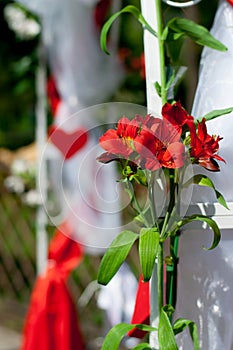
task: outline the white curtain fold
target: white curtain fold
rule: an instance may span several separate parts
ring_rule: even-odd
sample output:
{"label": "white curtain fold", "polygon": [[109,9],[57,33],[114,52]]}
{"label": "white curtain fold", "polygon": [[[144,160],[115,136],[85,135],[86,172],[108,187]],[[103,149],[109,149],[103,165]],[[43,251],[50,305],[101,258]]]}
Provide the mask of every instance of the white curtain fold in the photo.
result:
{"label": "white curtain fold", "polygon": [[[179,254],[180,258],[178,277],[178,298],[176,312],[176,317],[185,317],[196,322],[199,330],[201,350],[233,350],[233,335],[232,331],[233,317],[233,281],[232,277],[233,271],[233,221],[231,229],[221,230],[222,238],[218,247],[212,251],[203,251],[202,246],[209,246],[212,235],[211,230],[207,229],[193,228],[187,229],[181,234]],[[220,1],[211,32],[216,37],[228,47],[228,52],[219,52],[208,48],[204,48],[201,59],[199,80],[193,107],[192,115],[199,118],[212,110],[233,107],[233,7],[225,1]],[[220,162],[221,171],[217,173],[202,171],[213,180],[216,187],[225,197],[228,202],[233,202],[233,186],[232,182],[233,176],[233,140],[232,136],[233,126],[233,112],[213,120],[207,123],[208,133],[222,136],[219,154],[226,160],[226,164]],[[212,203],[217,202],[214,193],[209,189],[202,188],[199,190],[195,189],[192,197],[193,202]],[[179,337],[179,349],[184,350],[193,348],[190,335],[186,332]]]}

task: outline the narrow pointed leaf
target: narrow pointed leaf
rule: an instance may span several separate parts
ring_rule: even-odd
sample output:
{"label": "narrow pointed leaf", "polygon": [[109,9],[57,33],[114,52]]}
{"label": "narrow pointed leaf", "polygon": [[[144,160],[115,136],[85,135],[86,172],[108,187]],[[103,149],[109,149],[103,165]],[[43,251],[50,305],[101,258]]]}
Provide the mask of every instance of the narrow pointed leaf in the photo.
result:
{"label": "narrow pointed leaf", "polygon": [[172,73],[167,83],[166,84],[166,90],[167,92],[172,85],[175,79],[176,73],[175,68],[172,72]]}
{"label": "narrow pointed leaf", "polygon": [[198,337],[198,332],[196,324],[192,321],[187,319],[179,318],[181,319],[176,320],[173,326],[173,330],[175,334],[178,334],[188,327],[189,327],[189,329],[190,335],[193,341],[194,349],[195,350],[200,350],[200,347]]}
{"label": "narrow pointed leaf", "polygon": [[200,45],[207,46],[214,49],[221,51],[225,51],[227,50],[226,46],[222,44],[219,40],[215,39],[206,28],[202,26],[195,23],[195,22],[185,18],[174,18],[169,21],[167,25],[170,30],[176,33],[182,34],[189,37],[195,42]]}
{"label": "narrow pointed leaf", "polygon": [[144,228],[140,230],[139,243],[139,254],[142,271],[143,277],[144,277],[144,281],[148,281],[151,277],[153,270],[156,256],[157,256],[160,239],[159,231],[155,228]]}
{"label": "narrow pointed leaf", "polygon": [[210,112],[202,117],[197,119],[196,122],[196,124],[198,120],[200,122],[204,117],[206,121],[207,121],[217,118],[217,117],[231,113],[233,111],[233,107],[231,107],[227,108],[218,110],[214,110]]}
{"label": "narrow pointed leaf", "polygon": [[124,336],[125,335],[130,331],[135,328],[135,327],[145,331],[153,331],[157,330],[153,327],[141,324],[130,324],[120,323],[115,326],[110,330],[106,336],[101,348],[101,350],[118,350],[121,341]]}
{"label": "narrow pointed leaf", "polygon": [[204,246],[204,249],[211,250],[215,248],[219,243],[221,238],[221,234],[219,228],[217,224],[213,219],[203,215],[195,214],[186,219],[182,220],[181,221],[177,223],[177,227],[176,228],[173,232],[172,234],[175,234],[180,228],[189,223],[195,221],[201,221],[207,223],[208,226],[213,230],[214,234],[214,238],[212,244],[209,248],[205,248]]}
{"label": "narrow pointed leaf", "polygon": [[112,278],[116,273],[126,258],[133,244],[139,236],[131,231],[126,230],[121,232],[114,240],[111,244],[102,258],[98,274],[98,282],[101,284],[106,285]]}
{"label": "narrow pointed leaf", "polygon": [[149,344],[147,343],[142,343],[138,344],[135,348],[134,346],[133,350],[152,350]]}
{"label": "narrow pointed leaf", "polygon": [[141,330],[146,332],[150,332],[157,331],[158,329],[149,325],[143,324],[134,324],[134,329],[135,327]]}
{"label": "narrow pointed leaf", "polygon": [[205,186],[210,188],[214,190],[216,197],[218,201],[221,205],[227,209],[229,209],[225,200],[222,194],[218,191],[216,189],[211,179],[205,175],[201,174],[196,174],[183,185],[184,187],[188,187],[191,184],[196,184],[200,186]]}
{"label": "narrow pointed leaf", "polygon": [[102,345],[101,350],[118,350],[121,341],[124,336],[125,335],[136,326],[122,323],[115,326],[110,330],[106,336]]}
{"label": "narrow pointed leaf", "polygon": [[166,306],[164,306],[161,311],[160,316],[158,332],[159,348],[161,350],[178,350],[178,348],[173,330],[173,329],[168,316],[165,310],[166,310]]}
{"label": "narrow pointed leaf", "polygon": [[102,49],[105,53],[109,54],[108,50],[107,49],[107,36],[110,29],[113,23],[118,17],[124,13],[129,13],[133,15],[145,28],[155,36],[157,37],[157,33],[156,32],[149,24],[142,15],[138,8],[132,5],[125,6],[122,10],[117,12],[110,17],[104,25],[101,32],[100,39],[100,44]]}
{"label": "narrow pointed leaf", "polygon": [[154,86],[159,97],[161,97],[161,85],[156,81],[154,85]]}

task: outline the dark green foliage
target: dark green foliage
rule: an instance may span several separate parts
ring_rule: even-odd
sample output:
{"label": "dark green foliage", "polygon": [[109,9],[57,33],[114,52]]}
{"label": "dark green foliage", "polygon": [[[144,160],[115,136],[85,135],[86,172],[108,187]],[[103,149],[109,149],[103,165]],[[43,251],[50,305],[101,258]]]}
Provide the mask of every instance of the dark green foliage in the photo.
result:
{"label": "dark green foliage", "polygon": [[0,3],[0,147],[7,147],[11,149],[15,149],[21,146],[29,143],[33,141],[35,132],[34,130],[35,126],[34,108],[35,104],[35,72],[37,65],[37,55],[38,37],[31,40],[22,40],[10,29],[4,15],[4,7],[11,2],[2,0]]}

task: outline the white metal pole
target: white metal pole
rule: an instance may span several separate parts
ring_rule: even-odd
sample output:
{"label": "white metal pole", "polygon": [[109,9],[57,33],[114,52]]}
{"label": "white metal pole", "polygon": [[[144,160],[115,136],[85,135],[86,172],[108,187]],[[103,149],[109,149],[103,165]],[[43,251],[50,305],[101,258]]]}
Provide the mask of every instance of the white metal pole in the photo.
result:
{"label": "white metal pole", "polygon": [[[160,84],[161,78],[160,71],[160,67],[159,48],[158,39],[149,32],[150,31],[144,30],[144,51],[145,59],[146,81],[147,109],[148,113],[156,114],[160,114],[162,106],[162,102],[155,89],[154,85],[157,80]],[[150,322],[153,327],[158,327],[158,306],[157,301],[158,297],[157,288],[157,268],[156,263],[151,280],[150,285]],[[142,14],[148,23],[157,31],[157,17],[155,0],[141,0],[141,8]],[[159,349],[158,338],[158,332],[150,332],[150,346],[154,349]]]}
{"label": "white metal pole", "polygon": [[47,264],[47,256],[48,240],[46,228],[47,224],[47,216],[44,207],[42,203],[47,197],[47,177],[46,160],[43,156],[43,152],[47,141],[47,124],[46,101],[46,68],[44,51],[42,42],[39,46],[39,63],[37,71],[36,80],[36,91],[37,95],[36,114],[36,134],[37,156],[38,163],[37,174],[37,191],[41,198],[41,204],[38,205],[36,219],[36,260],[37,274],[43,273]]}
{"label": "white metal pole", "polygon": [[[159,48],[158,39],[149,32],[150,31],[144,30],[144,50],[145,58],[146,80],[147,106],[148,113],[156,114],[160,114],[162,106],[162,100],[158,95],[154,86],[154,85],[157,80],[160,84],[161,78],[160,69]],[[157,288],[157,268],[155,263],[155,266],[151,280],[150,285],[150,319],[151,325],[157,327],[158,325],[158,312],[157,295],[158,297]],[[141,0],[141,8],[142,14],[148,23],[157,31],[157,21],[156,4],[156,0]],[[194,5],[202,0],[196,0],[188,1],[184,3],[179,3],[174,1],[166,0],[162,0],[167,3],[167,5],[179,7],[186,7]],[[153,350],[159,349],[158,338],[157,332],[151,332],[150,339],[150,345]]]}
{"label": "white metal pole", "polygon": [[[144,50],[145,58],[146,80],[147,104],[148,113],[155,113],[160,114],[162,105],[161,99],[158,95],[155,89],[154,85],[157,80],[160,84],[160,67],[159,50],[158,41],[156,37],[152,35],[149,31],[145,30],[144,33]],[[155,0],[141,0],[141,8],[142,14],[149,24],[157,31],[157,18],[156,11]]]}

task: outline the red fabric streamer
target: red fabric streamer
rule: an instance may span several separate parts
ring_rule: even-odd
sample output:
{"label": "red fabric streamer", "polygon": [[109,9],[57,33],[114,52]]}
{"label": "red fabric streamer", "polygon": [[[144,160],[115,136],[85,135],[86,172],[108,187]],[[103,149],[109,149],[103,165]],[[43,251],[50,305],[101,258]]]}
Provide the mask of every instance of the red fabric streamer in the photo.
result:
{"label": "red fabric streamer", "polygon": [[233,0],[227,0],[228,1],[233,7]]}
{"label": "red fabric streamer", "polygon": [[111,5],[111,0],[100,0],[97,4],[94,11],[94,18],[95,24],[97,28],[101,29],[105,22],[107,18],[107,15]]}
{"label": "red fabric streamer", "polygon": [[[143,276],[141,275],[139,280],[134,311],[131,322],[131,324],[145,324],[149,325],[150,323],[150,297],[149,299],[150,291],[150,283],[148,282],[143,282]],[[147,332],[135,328],[129,332],[128,335],[132,337],[141,338],[143,338]]]}
{"label": "red fabric streamer", "polygon": [[53,76],[50,76],[47,82],[47,90],[48,100],[51,110],[53,116],[56,116],[56,113],[61,100],[59,93],[57,89],[55,80]]}
{"label": "red fabric streamer", "polygon": [[56,232],[55,236],[52,240],[49,249],[49,261],[45,273],[37,278],[31,298],[28,312],[26,318],[23,335],[21,350],[84,350],[85,348],[79,325],[76,309],[67,287],[66,281],[72,269],[78,265],[82,259],[83,253],[80,245],[62,233],[67,231],[68,226],[63,224]]}

